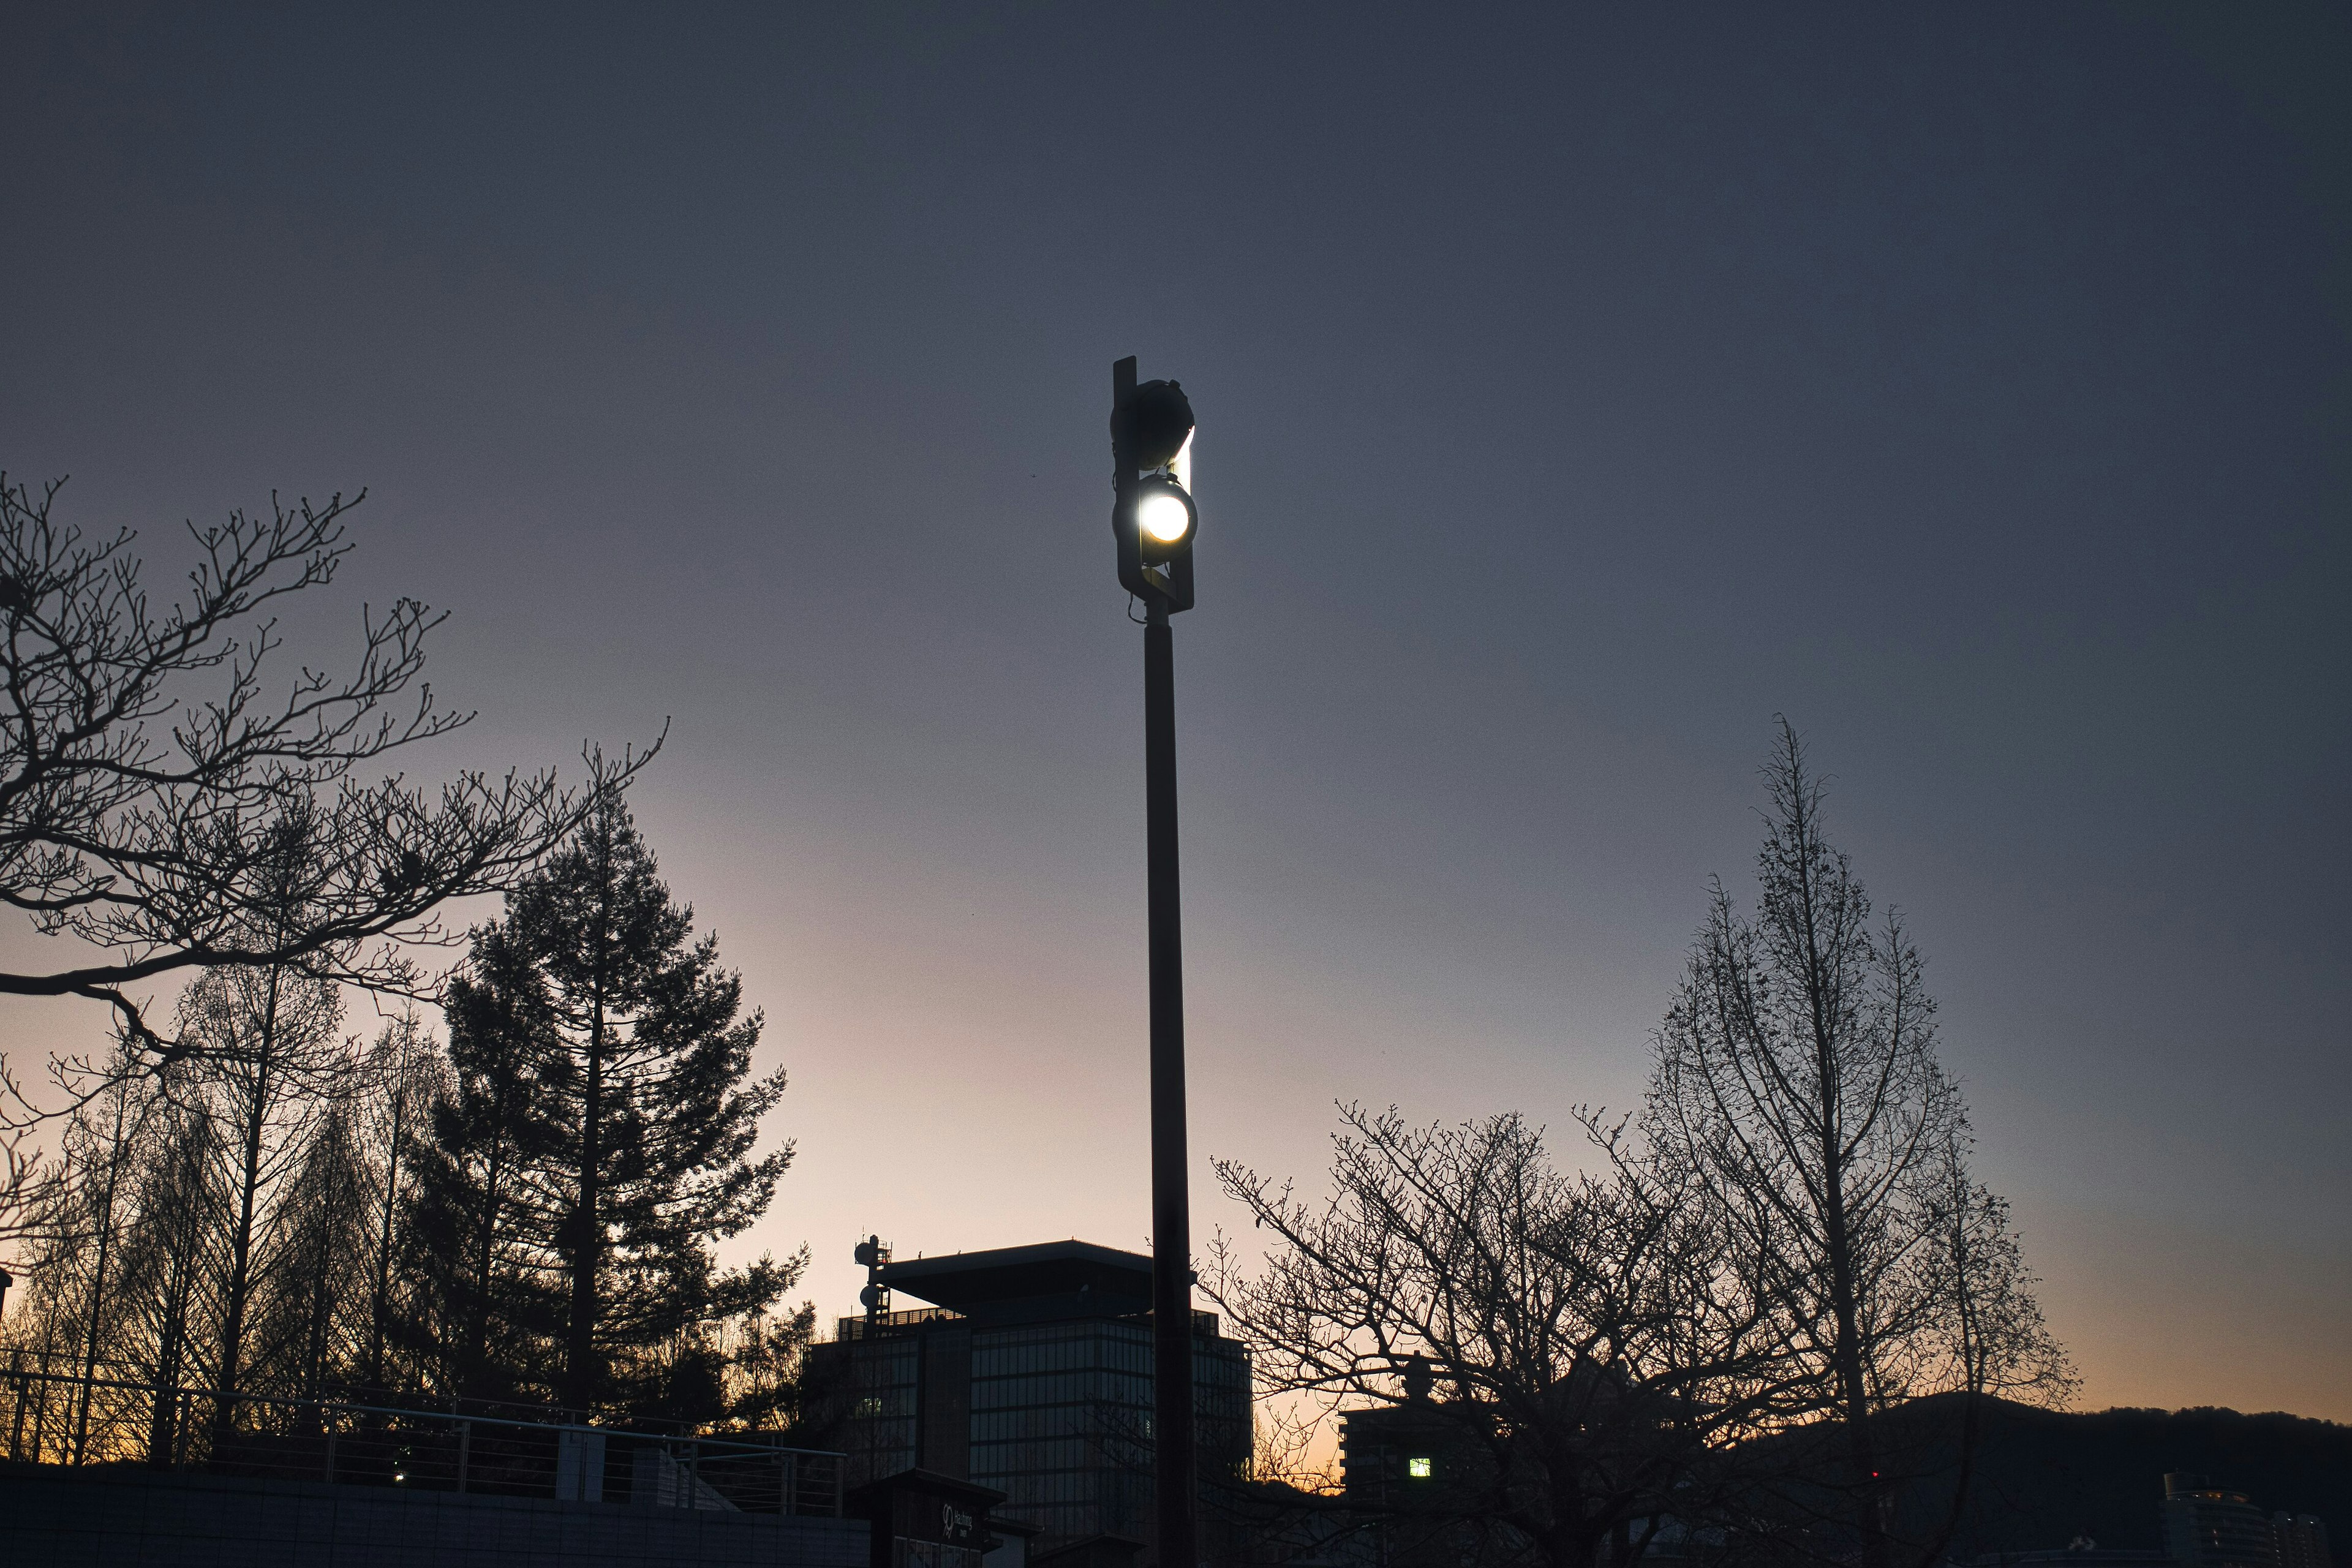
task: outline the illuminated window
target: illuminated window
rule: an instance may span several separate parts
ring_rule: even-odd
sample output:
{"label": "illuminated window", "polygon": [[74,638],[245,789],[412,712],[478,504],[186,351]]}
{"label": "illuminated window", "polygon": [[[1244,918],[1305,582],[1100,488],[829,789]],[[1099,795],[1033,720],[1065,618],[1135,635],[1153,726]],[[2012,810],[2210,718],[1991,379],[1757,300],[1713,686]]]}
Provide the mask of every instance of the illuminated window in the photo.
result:
{"label": "illuminated window", "polygon": [[1433,1460],[1428,1457],[1413,1457],[1407,1459],[1407,1472],[1410,1479],[1430,1479],[1433,1474]]}

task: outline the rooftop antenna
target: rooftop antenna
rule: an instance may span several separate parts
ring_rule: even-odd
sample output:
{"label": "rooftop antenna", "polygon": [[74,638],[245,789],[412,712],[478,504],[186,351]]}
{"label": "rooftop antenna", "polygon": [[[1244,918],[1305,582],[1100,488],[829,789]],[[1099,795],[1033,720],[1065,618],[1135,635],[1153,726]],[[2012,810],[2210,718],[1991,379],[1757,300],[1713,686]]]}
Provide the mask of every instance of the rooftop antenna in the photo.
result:
{"label": "rooftop antenna", "polygon": [[866,1310],[866,1336],[871,1340],[878,1331],[881,1319],[889,1310],[889,1291],[883,1280],[882,1269],[892,1258],[891,1246],[881,1241],[877,1235],[871,1235],[855,1247],[855,1260],[867,1268],[868,1281],[860,1293],[859,1299]]}

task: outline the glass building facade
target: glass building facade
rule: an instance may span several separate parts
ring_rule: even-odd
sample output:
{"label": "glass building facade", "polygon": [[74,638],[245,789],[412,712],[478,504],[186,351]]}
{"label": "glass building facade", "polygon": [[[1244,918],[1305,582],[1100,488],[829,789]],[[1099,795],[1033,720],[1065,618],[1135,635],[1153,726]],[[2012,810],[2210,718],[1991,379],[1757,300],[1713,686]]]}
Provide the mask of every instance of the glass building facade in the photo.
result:
{"label": "glass building facade", "polygon": [[[1036,1552],[1102,1533],[1149,1541],[1151,1508],[1152,1366],[1148,1259],[1075,1242],[885,1266],[891,1289],[952,1300],[954,1307],[843,1320],[828,1354],[848,1359],[856,1396],[847,1440],[853,1484],[917,1468],[1003,1491],[1008,1500],[993,1512],[1037,1527]],[[1221,1335],[1213,1314],[1193,1314],[1196,1433],[1202,1479],[1244,1474],[1251,1458],[1250,1367],[1242,1345]]]}

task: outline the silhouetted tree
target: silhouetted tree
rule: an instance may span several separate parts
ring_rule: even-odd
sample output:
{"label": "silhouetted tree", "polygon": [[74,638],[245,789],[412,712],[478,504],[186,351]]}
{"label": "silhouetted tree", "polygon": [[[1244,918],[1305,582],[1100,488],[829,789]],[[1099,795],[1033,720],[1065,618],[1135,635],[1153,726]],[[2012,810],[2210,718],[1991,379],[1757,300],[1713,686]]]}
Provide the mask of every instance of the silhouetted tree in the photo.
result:
{"label": "silhouetted tree", "polygon": [[128,1328],[121,1349],[127,1372],[152,1390],[144,1452],[150,1464],[173,1463],[184,1433],[182,1387],[205,1384],[215,1372],[210,1354],[218,1310],[216,1261],[209,1219],[225,1208],[217,1124],[209,1114],[168,1097],[158,1112],[158,1135],[142,1162],[135,1182],[135,1214],[125,1237],[123,1293]]}
{"label": "silhouetted tree", "polygon": [[[432,912],[448,899],[509,889],[651,755],[592,760],[585,792],[559,790],[551,774],[460,773],[436,790],[391,772],[391,753],[467,723],[471,715],[439,710],[423,677],[425,638],[443,616],[409,598],[362,617],[360,650],[348,676],[297,668],[273,693],[280,600],[330,584],[351,548],[343,498],[190,529],[195,559],[184,597],[166,605],[151,599],[129,531],[96,539],[52,518],[57,484],[37,497],[0,477],[0,902],[25,914],[37,932],[76,939],[59,965],[0,971],[0,994],[84,996],[106,1002],[142,1054],[168,1058],[193,1047],[158,1036],[134,987],[195,968],[292,968],[314,979],[415,994],[422,981],[403,946],[445,940]],[[25,1197],[25,1127],[45,1113],[14,1092],[1,1060],[0,1081],[16,1108],[0,1124],[0,1201]],[[289,823],[300,824],[315,886],[297,911],[276,909],[274,853]],[[103,1064],[71,1059],[57,1066],[79,1094]]]}
{"label": "silhouetted tree", "polygon": [[102,1356],[120,1349],[124,1311],[118,1289],[124,1215],[131,1203],[135,1170],[161,1099],[151,1083],[130,1072],[117,1072],[101,1096],[77,1108],[66,1121],[60,1141],[62,1178],[53,1250],[35,1274],[45,1290],[44,1309],[58,1315],[72,1349],[79,1386],[74,1390],[69,1456],[79,1463],[89,1448],[94,1391]]}
{"label": "silhouetted tree", "polygon": [[1886,1568],[1896,1547],[1885,1528],[1889,1479],[1872,1416],[1893,1405],[1943,1389],[1981,1387],[2061,1396],[2072,1385],[2063,1355],[2043,1330],[2001,1207],[1965,1175],[1970,1133],[1961,1097],[1936,1058],[1935,1005],[1925,988],[1921,958],[1895,913],[1874,923],[1872,905],[1848,860],[1823,837],[1823,788],[1786,721],[1764,773],[1770,798],[1755,914],[1742,913],[1719,882],[1657,1041],[1643,1128],[1653,1144],[1710,1187],[1713,1203],[1742,1229],[1739,1248],[1761,1262],[1763,1287],[1785,1302],[1809,1373],[1843,1428],[1848,1523],[1865,1568]]}
{"label": "silhouetted tree", "polygon": [[1678,1166],[1649,1161],[1597,1112],[1579,1116],[1597,1170],[1574,1175],[1553,1166],[1539,1132],[1515,1114],[1427,1130],[1349,1107],[1334,1143],[1331,1194],[1312,1203],[1228,1160],[1215,1164],[1222,1185],[1270,1237],[1262,1272],[1252,1275],[1220,1238],[1206,1285],[1251,1352],[1262,1394],[1307,1397],[1316,1407],[1391,1408],[1442,1471],[1385,1500],[1360,1487],[1346,1500],[1351,1518],[1374,1518],[1407,1560],[1539,1563],[1590,1568],[1638,1556],[1664,1514],[1704,1515],[1721,1491],[1730,1447],[1808,1414],[1781,1306],[1738,1252],[1706,1185]]}
{"label": "silhouetted tree", "polygon": [[801,1265],[763,1258],[740,1271],[719,1271],[709,1244],[741,1232],[766,1209],[793,1154],[789,1143],[752,1159],[761,1117],[784,1091],[782,1070],[754,1080],[750,1059],[762,1024],[759,1013],[740,1016],[740,979],[719,966],[715,936],[691,942],[692,910],[673,901],[620,796],[606,796],[566,845],[509,896],[502,938],[532,966],[540,1018],[523,1038],[534,1082],[527,1150],[530,1185],[567,1287],[561,1397],[583,1408],[615,1392],[614,1357],[634,1362],[692,1327],[767,1309],[790,1287]]}
{"label": "silhouetted tree", "polygon": [[738,1428],[759,1431],[805,1431],[814,1417],[807,1354],[816,1337],[814,1303],[804,1302],[792,1312],[762,1311],[746,1314],[719,1326],[717,1349],[722,1364],[723,1419]]}
{"label": "silhouetted tree", "polygon": [[559,1260],[548,1241],[551,1217],[537,1210],[523,1163],[540,1115],[535,1065],[553,1049],[551,1018],[541,977],[504,926],[478,928],[467,963],[451,981],[445,1007],[449,1028],[446,1079],[429,1105],[429,1138],[415,1150],[415,1185],[399,1253],[411,1285],[409,1310],[397,1321],[411,1350],[450,1395],[504,1398],[535,1383],[552,1387],[547,1348],[560,1330]]}
{"label": "silhouetted tree", "polygon": [[475,930],[470,957],[448,990],[450,1086],[432,1109],[433,1147],[421,1160],[413,1244],[432,1282],[421,1294],[444,1325],[451,1386],[479,1397],[542,1388],[573,1408],[622,1401],[700,1421],[726,1417],[730,1363],[725,1324],[768,1310],[801,1273],[800,1258],[720,1271],[709,1249],[764,1213],[792,1154],[789,1144],[755,1157],[760,1119],[783,1091],[783,1074],[751,1077],[761,1017],[741,1016],[740,981],[719,966],[715,938],[692,941],[692,911],[673,900],[617,796],[509,899],[504,919]]}
{"label": "silhouetted tree", "polygon": [[358,1109],[352,1095],[330,1101],[302,1151],[301,1160],[272,1215],[278,1261],[260,1299],[254,1369],[274,1392],[313,1404],[338,1391],[357,1363],[369,1301],[371,1189],[374,1184],[355,1125]]}
{"label": "silhouetted tree", "polygon": [[219,1210],[204,1215],[218,1259],[221,1310],[215,1354],[215,1428],[224,1433],[239,1420],[250,1315],[266,1274],[282,1261],[283,1227],[276,1212],[283,1187],[310,1152],[320,1126],[351,1091],[354,1065],[340,1036],[341,1000],[333,986],[281,965],[263,969],[223,968],[204,971],[184,994],[178,1011],[178,1034],[196,1046],[197,1059],[188,1064],[189,1100],[219,1124],[212,1147],[220,1168],[214,1185],[226,1198]]}
{"label": "silhouetted tree", "polygon": [[360,1111],[372,1160],[371,1234],[367,1247],[369,1277],[365,1345],[356,1373],[362,1386],[379,1392],[389,1388],[392,1379],[387,1358],[403,1305],[395,1293],[395,1270],[402,1249],[401,1224],[416,1211],[421,1159],[427,1142],[433,1105],[447,1082],[439,1052],[413,1011],[388,1022],[364,1064],[369,1089]]}

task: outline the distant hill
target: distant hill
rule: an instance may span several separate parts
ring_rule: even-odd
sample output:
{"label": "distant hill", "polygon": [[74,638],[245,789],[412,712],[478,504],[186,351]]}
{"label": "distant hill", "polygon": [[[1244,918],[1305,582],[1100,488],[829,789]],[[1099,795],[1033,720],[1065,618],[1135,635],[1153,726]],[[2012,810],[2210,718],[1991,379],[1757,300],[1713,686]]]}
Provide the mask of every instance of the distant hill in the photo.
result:
{"label": "distant hill", "polygon": [[[2263,1510],[2316,1514],[2329,1525],[2337,1562],[2352,1565],[2352,1426],[2279,1414],[2243,1415],[2228,1409],[2197,1408],[2171,1412],[2122,1408],[2095,1413],[2055,1412],[1999,1401],[1986,1401],[1970,1501],[1949,1549],[1954,1556],[2064,1547],[2074,1535],[2089,1535],[2101,1549],[2162,1549],[2159,1505],[2164,1473],[2179,1469],[2206,1476],[2216,1485],[2243,1491]],[[1908,1428],[1911,1478],[1896,1502],[1899,1532],[1925,1534],[1948,1511],[1956,1457],[1957,1398],[1924,1401],[1890,1418]]]}

